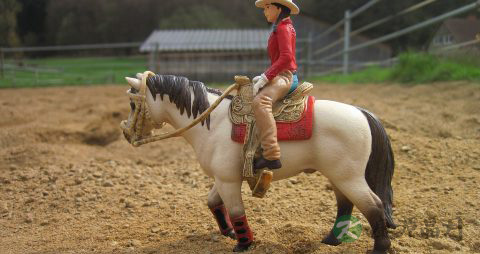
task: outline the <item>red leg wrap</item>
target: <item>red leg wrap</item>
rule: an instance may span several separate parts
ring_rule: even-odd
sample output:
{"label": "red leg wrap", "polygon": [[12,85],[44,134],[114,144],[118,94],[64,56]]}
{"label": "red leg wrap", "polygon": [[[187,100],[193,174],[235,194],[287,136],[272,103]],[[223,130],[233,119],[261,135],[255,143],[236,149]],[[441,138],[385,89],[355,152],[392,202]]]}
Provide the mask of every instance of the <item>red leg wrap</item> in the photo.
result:
{"label": "red leg wrap", "polygon": [[250,228],[248,224],[247,219],[245,215],[238,217],[231,220],[233,224],[234,229],[238,241],[238,245],[247,246],[248,246],[252,243],[254,239],[253,237],[253,233]]}
{"label": "red leg wrap", "polygon": [[227,236],[233,228],[227,211],[226,210],[225,206],[223,204],[216,207],[210,209],[216,220],[219,227],[219,229],[222,234]]}

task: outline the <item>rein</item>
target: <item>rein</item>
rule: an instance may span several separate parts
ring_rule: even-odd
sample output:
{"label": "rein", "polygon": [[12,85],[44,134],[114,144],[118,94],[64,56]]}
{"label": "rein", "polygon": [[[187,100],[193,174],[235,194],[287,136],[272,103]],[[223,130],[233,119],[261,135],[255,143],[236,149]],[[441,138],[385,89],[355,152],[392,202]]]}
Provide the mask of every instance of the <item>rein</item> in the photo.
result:
{"label": "rein", "polygon": [[[146,83],[148,78],[155,75],[153,72],[147,71],[143,73],[139,94],[135,94],[128,92],[129,96],[135,101],[135,111],[133,117],[131,126],[126,129],[126,121],[122,121],[121,128],[130,134],[130,143],[135,147],[137,147],[145,144],[162,140],[173,137],[177,137],[187,131],[207,118],[213,110],[215,110],[218,106],[233,90],[237,90],[240,86],[238,82],[228,87],[223,93],[211,106],[189,125],[170,133],[164,133],[145,138],[142,137],[142,130],[147,119],[155,128],[160,129],[166,124],[164,123],[158,124],[151,119],[150,111],[146,102],[147,83]],[[134,133],[134,127],[136,127]]]}

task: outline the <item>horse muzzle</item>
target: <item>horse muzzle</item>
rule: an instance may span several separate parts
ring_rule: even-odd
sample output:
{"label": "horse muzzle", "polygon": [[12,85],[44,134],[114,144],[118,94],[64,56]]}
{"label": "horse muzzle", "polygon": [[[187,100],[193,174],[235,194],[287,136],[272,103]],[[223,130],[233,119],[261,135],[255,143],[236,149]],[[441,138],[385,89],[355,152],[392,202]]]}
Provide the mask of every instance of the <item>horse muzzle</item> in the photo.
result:
{"label": "horse muzzle", "polygon": [[133,131],[130,127],[127,120],[123,120],[120,124],[120,127],[126,140],[131,144],[132,144]]}

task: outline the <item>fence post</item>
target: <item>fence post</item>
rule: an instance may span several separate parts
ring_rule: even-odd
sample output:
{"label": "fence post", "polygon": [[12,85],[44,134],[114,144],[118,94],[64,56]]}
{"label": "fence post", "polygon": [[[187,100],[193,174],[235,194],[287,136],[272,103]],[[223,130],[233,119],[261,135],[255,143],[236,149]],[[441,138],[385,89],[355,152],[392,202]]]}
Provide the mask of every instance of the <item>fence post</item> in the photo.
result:
{"label": "fence post", "polygon": [[159,47],[160,47],[159,43],[157,43],[155,44],[154,59],[154,68],[153,72],[158,73],[159,71]]}
{"label": "fence post", "polygon": [[4,52],[2,48],[0,48],[0,78],[2,78],[3,80],[4,76]]}
{"label": "fence post", "polygon": [[345,13],[345,24],[344,33],[345,31],[344,38],[344,45],[343,64],[343,74],[346,75],[349,73],[349,53],[348,51],[350,47],[350,42],[351,22],[351,13],[348,9]]}
{"label": "fence post", "polygon": [[312,73],[311,68],[313,56],[312,52],[313,50],[313,33],[311,32],[309,32],[306,42],[306,48],[305,46],[306,51],[306,55],[304,65],[304,79],[307,79],[311,74]]}

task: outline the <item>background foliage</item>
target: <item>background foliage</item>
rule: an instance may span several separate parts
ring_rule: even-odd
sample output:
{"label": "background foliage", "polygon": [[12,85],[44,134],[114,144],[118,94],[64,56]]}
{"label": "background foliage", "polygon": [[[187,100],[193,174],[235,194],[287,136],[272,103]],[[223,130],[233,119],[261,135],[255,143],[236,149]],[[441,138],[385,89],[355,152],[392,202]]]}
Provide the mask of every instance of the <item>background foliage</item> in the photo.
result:
{"label": "background foliage", "polygon": [[[112,0],[106,1],[84,0],[3,0],[0,3],[0,45],[5,47],[80,44],[142,41],[155,29],[236,28],[261,28],[267,26],[261,11],[254,7],[254,0],[232,0],[228,1],[208,0],[180,0],[170,1],[148,0]],[[368,32],[368,36],[375,37],[389,33],[472,2],[468,0],[440,0],[423,9],[404,16]],[[342,18],[346,9],[355,9],[365,4],[368,0],[338,0],[334,1],[312,0],[296,0],[303,12],[319,20],[333,24]],[[421,1],[419,0],[403,0],[401,1],[383,1],[365,13],[355,19],[354,29],[385,16],[391,15]],[[433,27],[387,42],[398,52],[408,49],[422,49],[437,27]]]}
{"label": "background foliage", "polygon": [[478,59],[470,59],[464,56],[460,57],[451,56],[447,57],[443,57],[435,56],[424,53],[407,52],[399,55],[399,59],[397,64],[390,68],[383,68],[374,66],[363,70],[352,73],[349,75],[336,74],[313,78],[314,80],[332,83],[348,84],[351,83],[390,83],[390,82],[411,85],[436,82],[441,81],[469,81],[473,83],[480,84],[480,72]]}

